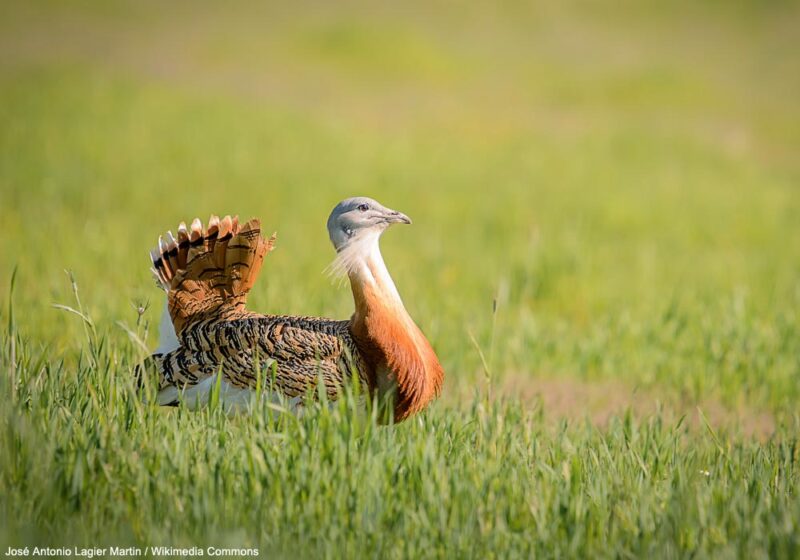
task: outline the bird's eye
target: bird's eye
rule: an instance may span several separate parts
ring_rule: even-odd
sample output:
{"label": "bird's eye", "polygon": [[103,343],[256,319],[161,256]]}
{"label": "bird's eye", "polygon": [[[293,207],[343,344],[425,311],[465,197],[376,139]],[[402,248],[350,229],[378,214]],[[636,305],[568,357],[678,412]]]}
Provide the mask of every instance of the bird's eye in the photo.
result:
{"label": "bird's eye", "polygon": [[369,206],[365,203],[361,203],[357,208],[358,210],[362,212],[366,212],[369,208]]}

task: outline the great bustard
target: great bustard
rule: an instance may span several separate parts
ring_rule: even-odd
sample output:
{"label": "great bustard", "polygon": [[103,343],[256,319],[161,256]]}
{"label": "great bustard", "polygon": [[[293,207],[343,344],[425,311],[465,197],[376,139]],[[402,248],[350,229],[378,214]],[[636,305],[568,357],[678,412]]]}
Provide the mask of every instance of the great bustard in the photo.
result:
{"label": "great bustard", "polygon": [[160,346],[149,362],[158,373],[158,403],[166,406],[184,399],[190,407],[206,403],[210,389],[220,382],[220,398],[228,407],[249,402],[261,369],[273,388],[295,404],[321,379],[330,400],[336,400],[344,382],[355,373],[372,395],[391,398],[396,422],[424,409],[440,391],[445,374],[431,345],[408,314],[378,249],[380,236],[392,224],[412,222],[406,215],[389,209],[374,200],[360,196],[344,200],[333,209],[326,226],[337,253],[333,268],[349,277],[356,309],[349,320],[257,314],[245,308],[246,297],[257,277],[265,255],[273,248],[275,236],[264,239],[257,218],[240,226],[237,218],[212,216],[206,229],[197,218],[188,227],[181,222],[176,240],[170,232],[151,253],[154,277],[167,294],[168,305],[162,318]]}

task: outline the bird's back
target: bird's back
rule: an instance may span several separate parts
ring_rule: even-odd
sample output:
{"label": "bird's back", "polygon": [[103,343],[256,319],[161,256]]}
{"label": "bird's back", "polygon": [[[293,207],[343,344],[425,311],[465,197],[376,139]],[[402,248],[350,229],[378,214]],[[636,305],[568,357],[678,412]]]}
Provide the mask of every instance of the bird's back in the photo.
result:
{"label": "bird's back", "polygon": [[336,400],[343,384],[355,374],[364,388],[369,386],[367,367],[350,334],[349,321],[337,321],[323,318],[251,314],[246,312],[242,316],[225,318],[212,317],[193,324],[181,333],[179,347],[172,352],[153,356],[159,372],[160,403],[168,404],[176,403],[181,393],[189,395],[204,388],[204,382],[220,373],[226,389],[250,391],[259,386],[276,391],[288,398],[298,399],[322,381],[329,399]]}

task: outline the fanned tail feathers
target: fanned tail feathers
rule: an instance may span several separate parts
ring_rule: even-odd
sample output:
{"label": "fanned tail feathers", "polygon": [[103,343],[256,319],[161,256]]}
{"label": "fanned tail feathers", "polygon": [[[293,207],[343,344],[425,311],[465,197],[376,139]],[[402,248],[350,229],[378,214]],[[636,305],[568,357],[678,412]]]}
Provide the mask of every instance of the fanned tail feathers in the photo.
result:
{"label": "fanned tail feathers", "polygon": [[179,335],[190,324],[224,310],[243,310],[247,294],[255,282],[266,254],[274,248],[275,233],[268,240],[261,236],[260,220],[252,219],[240,227],[238,216],[220,218],[212,215],[205,230],[200,220],[196,218],[188,229],[184,222],[179,225],[177,238],[170,232],[159,238],[158,246],[151,251],[152,271],[159,286],[167,292],[169,312],[176,331]]}

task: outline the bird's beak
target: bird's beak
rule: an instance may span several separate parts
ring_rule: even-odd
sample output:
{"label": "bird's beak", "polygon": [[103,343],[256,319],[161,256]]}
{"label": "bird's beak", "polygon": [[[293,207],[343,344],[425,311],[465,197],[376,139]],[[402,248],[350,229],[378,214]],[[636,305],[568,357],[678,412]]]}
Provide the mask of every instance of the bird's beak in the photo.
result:
{"label": "bird's beak", "polygon": [[406,215],[400,212],[391,210],[386,214],[386,219],[388,223],[392,224],[396,223],[411,224],[412,220]]}

